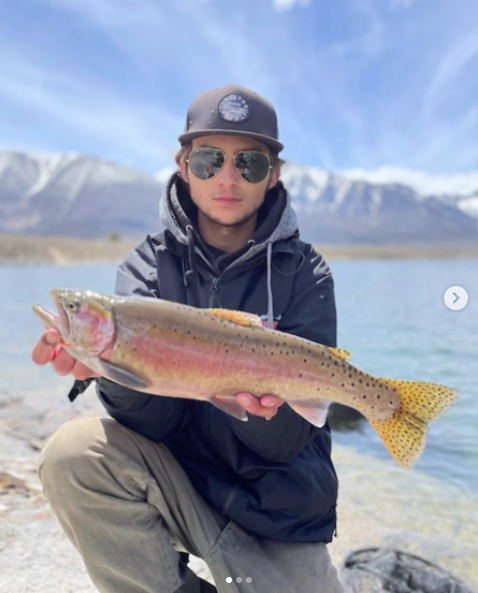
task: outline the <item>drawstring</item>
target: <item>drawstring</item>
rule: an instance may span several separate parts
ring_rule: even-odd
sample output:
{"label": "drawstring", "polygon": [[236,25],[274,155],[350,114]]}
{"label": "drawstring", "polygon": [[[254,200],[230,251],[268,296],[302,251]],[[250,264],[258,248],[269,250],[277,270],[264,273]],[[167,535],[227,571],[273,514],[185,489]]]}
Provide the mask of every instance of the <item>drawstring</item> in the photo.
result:
{"label": "drawstring", "polygon": [[267,328],[272,329],[274,324],[273,309],[272,283],[271,275],[272,269],[272,242],[268,242],[267,245],[267,303],[268,308],[267,311]]}
{"label": "drawstring", "polygon": [[193,232],[193,228],[191,225],[187,225],[186,228],[187,235],[188,255],[190,269],[184,273],[184,282],[186,287],[188,284],[188,277],[197,277],[197,271],[194,239]]}

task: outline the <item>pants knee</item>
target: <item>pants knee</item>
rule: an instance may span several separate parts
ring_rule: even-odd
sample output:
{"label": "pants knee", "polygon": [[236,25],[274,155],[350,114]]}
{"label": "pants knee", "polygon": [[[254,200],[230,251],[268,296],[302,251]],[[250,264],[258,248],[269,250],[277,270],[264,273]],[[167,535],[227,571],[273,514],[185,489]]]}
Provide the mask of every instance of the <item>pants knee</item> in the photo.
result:
{"label": "pants knee", "polygon": [[104,431],[103,422],[115,422],[111,420],[107,420],[96,418],[83,419],[70,421],[61,426],[49,439],[41,452],[39,466],[39,473],[45,493],[49,498],[49,492],[63,491],[72,485],[74,476],[78,478],[80,473],[91,471],[91,465],[94,461],[94,455],[90,454],[94,451],[96,443],[100,442]]}

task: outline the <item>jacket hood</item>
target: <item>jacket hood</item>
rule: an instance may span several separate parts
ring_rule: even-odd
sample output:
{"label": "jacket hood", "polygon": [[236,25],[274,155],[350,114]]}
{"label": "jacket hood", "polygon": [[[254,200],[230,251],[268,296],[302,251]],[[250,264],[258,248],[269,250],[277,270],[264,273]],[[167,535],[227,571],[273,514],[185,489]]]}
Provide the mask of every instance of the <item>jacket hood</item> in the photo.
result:
{"label": "jacket hood", "polygon": [[[265,249],[267,244],[288,238],[298,233],[297,216],[290,203],[290,197],[283,184],[280,180],[275,187],[268,190],[263,204],[259,212],[257,229],[249,242],[250,248],[235,261],[244,261],[257,253]],[[189,245],[188,231],[193,229],[198,237],[197,220],[197,208],[192,201],[186,184],[176,172],[170,179],[160,201],[160,219],[165,228],[170,231],[178,242],[185,245]]]}

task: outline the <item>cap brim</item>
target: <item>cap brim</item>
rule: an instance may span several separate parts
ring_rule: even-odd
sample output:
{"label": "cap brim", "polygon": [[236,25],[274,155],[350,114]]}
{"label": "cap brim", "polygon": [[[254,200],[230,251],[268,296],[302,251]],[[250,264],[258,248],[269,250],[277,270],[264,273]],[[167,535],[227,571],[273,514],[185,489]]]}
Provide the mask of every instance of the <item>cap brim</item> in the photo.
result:
{"label": "cap brim", "polygon": [[217,129],[213,130],[204,129],[206,130],[197,130],[193,132],[185,133],[179,136],[178,139],[181,144],[182,145],[195,138],[206,136],[219,135],[230,135],[243,136],[253,138],[262,142],[278,153],[284,149],[284,145],[271,137],[256,133],[251,132],[231,130],[230,129],[220,130]]}

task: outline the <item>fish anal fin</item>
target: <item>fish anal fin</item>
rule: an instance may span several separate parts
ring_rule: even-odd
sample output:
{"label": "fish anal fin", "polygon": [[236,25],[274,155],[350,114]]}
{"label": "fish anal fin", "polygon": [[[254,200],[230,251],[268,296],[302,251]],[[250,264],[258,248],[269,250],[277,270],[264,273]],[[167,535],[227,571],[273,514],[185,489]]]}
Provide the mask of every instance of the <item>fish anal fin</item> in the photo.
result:
{"label": "fish anal fin", "polygon": [[456,391],[444,386],[422,382],[392,380],[394,379],[379,379],[395,388],[399,393],[401,404],[391,418],[383,420],[368,420],[379,435],[387,449],[400,466],[406,469],[410,469],[420,457],[425,446],[428,424],[436,419],[442,412],[446,410],[457,397]]}
{"label": "fish anal fin", "polygon": [[230,321],[239,325],[250,327],[259,327],[263,328],[262,323],[260,317],[252,313],[240,311],[216,308],[206,309],[207,312],[213,315],[226,320]]}
{"label": "fish anal fin", "polygon": [[289,406],[298,414],[316,427],[323,427],[326,422],[329,408],[331,403],[330,401],[323,399],[319,399],[315,400],[304,400],[288,401]]}
{"label": "fish anal fin", "polygon": [[223,395],[215,395],[208,398],[207,402],[208,401],[214,405],[222,411],[242,421],[248,421],[248,417],[246,412],[244,408],[237,402],[234,396]]}
{"label": "fish anal fin", "polygon": [[141,377],[121,367],[101,358],[97,358],[98,367],[100,367],[104,376],[115,382],[132,389],[141,390],[149,387],[150,383]]}
{"label": "fish anal fin", "polygon": [[329,347],[328,348],[332,354],[333,354],[337,357],[343,360],[350,360],[352,357],[350,353],[346,350],[337,348]]}

